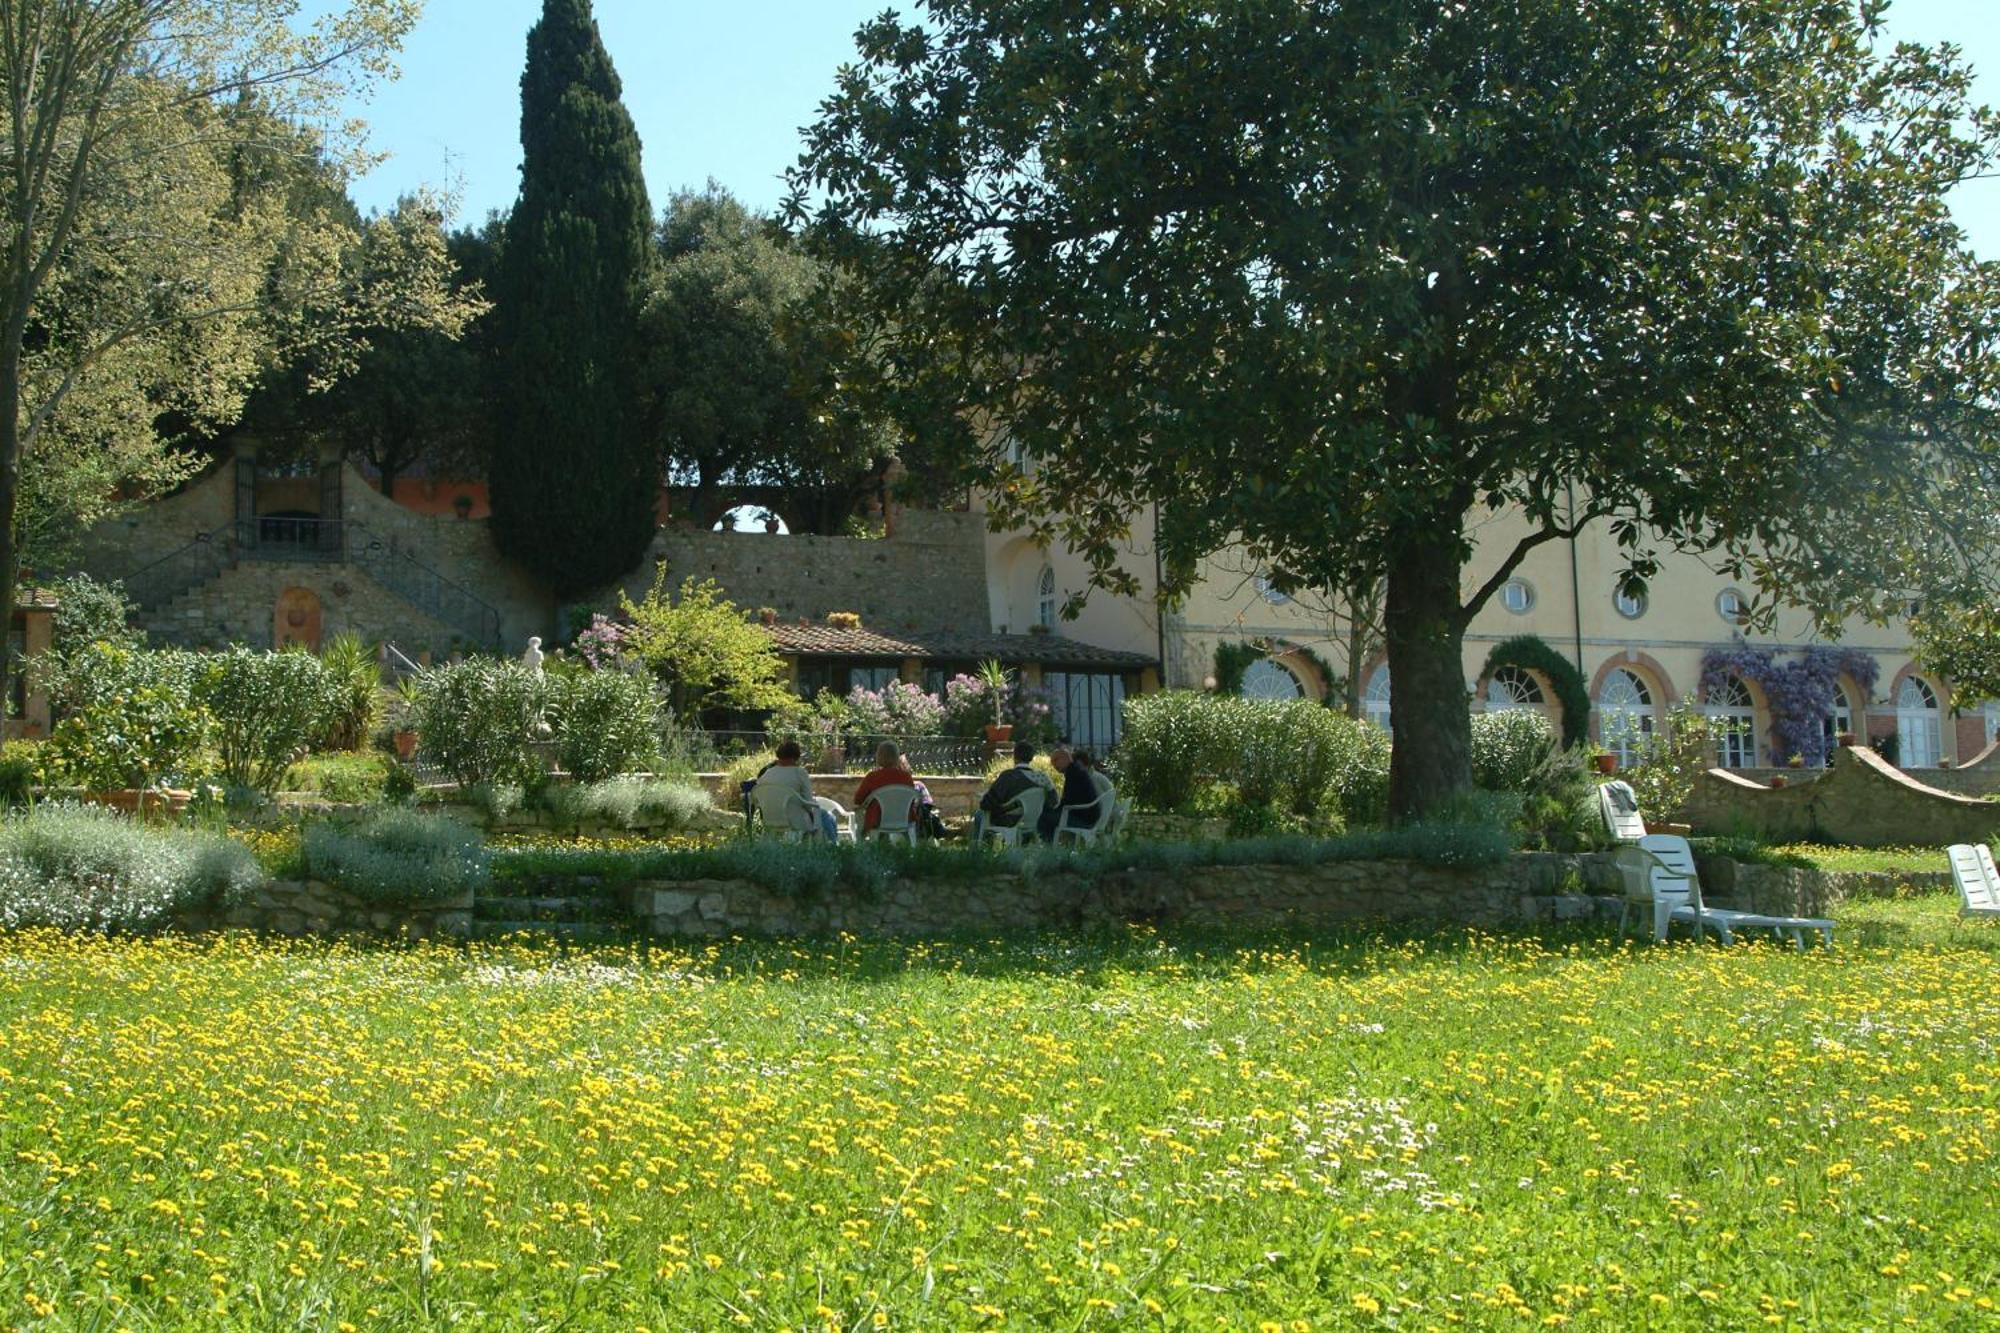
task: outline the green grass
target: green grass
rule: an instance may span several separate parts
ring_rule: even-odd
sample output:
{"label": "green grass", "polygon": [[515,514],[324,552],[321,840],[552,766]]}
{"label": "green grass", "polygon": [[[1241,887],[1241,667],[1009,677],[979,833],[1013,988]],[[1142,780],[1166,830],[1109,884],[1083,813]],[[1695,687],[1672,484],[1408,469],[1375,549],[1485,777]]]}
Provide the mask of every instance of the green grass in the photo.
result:
{"label": "green grass", "polygon": [[331,801],[356,804],[379,802],[383,799],[386,780],[393,762],[387,755],[371,752],[316,754],[295,763],[287,770],[283,786],[285,790],[320,795]]}
{"label": "green grass", "polygon": [[1797,858],[1821,870],[1833,872],[1887,872],[1894,873],[1927,872],[1946,873],[1949,869],[1943,850],[1934,847],[1868,848],[1811,844],[1796,844],[1772,850],[1780,854]]}
{"label": "green grass", "polygon": [[1147,933],[889,944],[719,942],[709,947],[564,953],[519,944],[395,951],[256,942],[0,934],[0,1306],[26,1327],[619,1329],[957,1327],[1539,1327],[1552,1320],[1608,1328],[1991,1327],[2000,1268],[1990,1209],[2000,1125],[2000,929],[1953,926],[1948,899],[1858,906],[1832,952],[1615,945],[1599,935],[1499,936],[1466,931],[1227,938]]}

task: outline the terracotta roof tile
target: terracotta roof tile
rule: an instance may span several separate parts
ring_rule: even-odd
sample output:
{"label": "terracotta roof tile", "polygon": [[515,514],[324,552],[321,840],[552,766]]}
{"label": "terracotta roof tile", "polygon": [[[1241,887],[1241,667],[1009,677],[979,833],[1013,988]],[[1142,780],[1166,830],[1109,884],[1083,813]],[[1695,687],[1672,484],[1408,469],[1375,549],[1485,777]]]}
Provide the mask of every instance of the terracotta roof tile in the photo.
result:
{"label": "terracotta roof tile", "polygon": [[1098,666],[1135,670],[1158,664],[1152,656],[1085,644],[1056,635],[908,631],[890,634],[867,629],[841,629],[815,623],[806,625],[779,625],[763,627],[781,652],[803,657],[914,658],[972,661],[991,659],[1007,664],[1033,663],[1056,666]]}

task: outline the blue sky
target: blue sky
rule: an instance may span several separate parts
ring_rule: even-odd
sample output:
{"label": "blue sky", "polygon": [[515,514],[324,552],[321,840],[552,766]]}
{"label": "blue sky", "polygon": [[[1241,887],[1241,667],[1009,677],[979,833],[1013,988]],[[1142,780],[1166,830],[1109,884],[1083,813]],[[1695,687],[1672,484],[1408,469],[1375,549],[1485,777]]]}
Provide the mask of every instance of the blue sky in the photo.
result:
{"label": "blue sky", "polygon": [[[656,206],[674,189],[716,179],[755,207],[771,208],[782,195],[781,173],[797,159],[800,127],[811,122],[839,64],[853,56],[852,32],[884,8],[911,8],[899,0],[595,0],[600,27],[625,84],[626,100],[643,140],[646,175]],[[392,157],[354,187],[363,208],[385,208],[417,186],[453,185],[462,193],[462,217],[471,221],[512,203],[518,183],[518,86],[527,30],[540,11],[540,0],[427,0],[424,16],[405,45],[402,79],[354,110],[372,124],[371,145]],[[1979,69],[1980,97],[2000,106],[2000,0],[1895,0],[1888,24],[1892,39],[1961,44]],[[2000,260],[2000,179],[1967,185],[1953,206],[1982,257]]]}

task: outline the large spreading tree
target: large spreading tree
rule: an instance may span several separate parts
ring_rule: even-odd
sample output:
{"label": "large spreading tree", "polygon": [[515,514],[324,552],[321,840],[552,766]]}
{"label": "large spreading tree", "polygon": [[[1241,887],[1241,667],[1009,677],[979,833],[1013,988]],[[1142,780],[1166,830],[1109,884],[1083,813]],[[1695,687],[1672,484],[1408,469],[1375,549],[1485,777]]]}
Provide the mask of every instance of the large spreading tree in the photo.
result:
{"label": "large spreading tree", "polygon": [[[347,262],[362,236],[341,192],[320,188],[318,163],[337,173],[358,160],[358,146],[296,127],[339,123],[340,106],[354,88],[390,71],[397,43],[416,15],[411,0],[356,0],[317,7],[318,19],[303,23],[292,0],[0,0],[0,496],[0,608],[12,604],[23,538],[45,550],[60,546],[60,535],[125,492],[169,484],[186,470],[181,437],[158,426],[173,420],[191,434],[232,422],[260,374],[306,354],[344,370],[356,330],[394,307],[418,323],[436,315],[442,269],[400,268],[392,290],[358,279]],[[0,654],[0,696],[11,664]]]}
{"label": "large spreading tree", "polygon": [[[1609,528],[1639,582],[1668,548],[1708,551],[1825,618],[1885,610],[1916,579],[1926,531],[1994,498],[1995,271],[1974,261],[1945,204],[1950,189],[1993,163],[1996,121],[1968,104],[1968,71],[1955,50],[1878,46],[1881,0],[1533,0],[1469,4],[1403,0],[926,0],[921,21],[875,20],[809,136],[789,208],[867,281],[896,371],[961,414],[964,451],[1000,522],[1022,522],[1091,556],[1099,587],[1125,586],[1112,551],[1138,505],[1157,501],[1168,592],[1186,588],[1201,554],[1235,542],[1289,583],[1335,588],[1385,580],[1384,635],[1394,681],[1392,813],[1421,817],[1470,781],[1463,641],[1468,623],[1532,549],[1594,523]],[[1526,518],[1519,545],[1472,556],[1470,523],[1504,509]],[[1008,439],[1023,445],[1031,466],[1008,464]]]}
{"label": "large spreading tree", "polygon": [[621,99],[620,83],[586,0],[544,0],[542,16],[530,31],[522,91],[522,178],[519,198],[507,221],[494,292],[497,347],[496,419],[488,470],[493,510],[492,531],[502,549],[570,595],[600,586],[636,565],[653,533],[661,472],[636,408],[637,321],[652,253],[652,218],[641,167],[639,137]]}

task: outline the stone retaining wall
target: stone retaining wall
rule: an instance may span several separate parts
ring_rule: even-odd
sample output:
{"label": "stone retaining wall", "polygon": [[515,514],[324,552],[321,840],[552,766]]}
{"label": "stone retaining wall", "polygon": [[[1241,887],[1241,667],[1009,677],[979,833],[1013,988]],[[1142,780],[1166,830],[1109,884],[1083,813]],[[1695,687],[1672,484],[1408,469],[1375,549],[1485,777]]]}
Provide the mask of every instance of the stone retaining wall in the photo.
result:
{"label": "stone retaining wall", "polygon": [[1955,843],[1987,841],[2000,832],[2000,804],[1930,787],[1892,766],[1869,748],[1844,748],[1836,752],[1832,768],[1818,780],[1774,790],[1718,768],[1701,775],[1682,814],[1698,834],[1753,836],[1769,842],[1828,841],[1857,846],[1943,846]]}
{"label": "stone retaining wall", "polygon": [[254,891],[249,900],[236,906],[188,914],[176,923],[187,930],[246,929],[287,936],[354,936],[408,940],[466,937],[469,933],[474,900],[472,894],[421,904],[383,904],[368,902],[322,881],[269,881]]}

